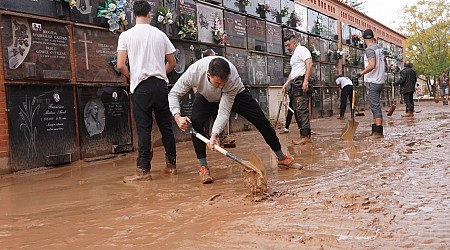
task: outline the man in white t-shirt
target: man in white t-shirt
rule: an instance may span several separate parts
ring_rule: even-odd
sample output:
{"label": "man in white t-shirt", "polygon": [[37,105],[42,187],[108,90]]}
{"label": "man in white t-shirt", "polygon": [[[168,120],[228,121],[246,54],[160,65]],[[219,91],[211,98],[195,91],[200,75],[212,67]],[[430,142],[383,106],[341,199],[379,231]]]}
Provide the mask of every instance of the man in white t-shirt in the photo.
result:
{"label": "man in white t-shirt", "polygon": [[311,142],[310,114],[309,113],[309,103],[311,92],[309,85],[309,81],[312,69],[312,60],[310,51],[305,47],[299,44],[296,36],[292,35],[284,39],[284,46],[291,52],[293,52],[290,63],[292,69],[283,87],[284,94],[286,89],[291,85],[290,90],[291,96],[294,100],[293,104],[297,123],[300,130],[300,140],[292,140],[293,144],[298,145],[303,145]]}
{"label": "man in white t-shirt", "polygon": [[353,90],[353,86],[352,82],[349,78],[342,75],[339,75],[336,81],[337,86],[341,89],[341,98],[340,111],[340,115],[337,119],[344,120],[344,116],[346,108],[347,100],[348,99],[350,103],[350,108],[351,108],[353,96],[352,94]]}
{"label": "man in white t-shirt", "polygon": [[[124,178],[124,182],[142,180],[151,180],[150,172],[153,153],[151,140],[152,122],[152,113],[154,114],[156,122],[162,135],[162,140],[166,153],[166,168],[162,170],[165,173],[176,175],[176,146],[172,126],[172,116],[169,109],[168,97],[168,90],[167,86],[168,82],[167,74],[174,69],[176,62],[174,55],[175,49],[166,35],[158,29],[150,25],[152,17],[151,8],[150,4],[146,1],[135,1],[133,7],[133,12],[136,18],[136,25],[132,28],[122,33],[119,38],[117,51],[118,53],[117,65],[119,70],[130,82],[130,90],[132,94],[133,112],[137,130],[139,153],[137,161],[136,175]],[[128,57],[130,69],[128,69],[126,63]]]}
{"label": "man in white t-shirt", "polygon": [[365,66],[364,70],[352,76],[352,80],[357,80],[359,77],[364,76],[364,82],[366,83],[368,90],[368,98],[373,116],[373,120],[371,136],[376,137],[383,137],[383,121],[380,100],[382,91],[384,87],[386,75],[385,68],[385,61],[382,47],[377,43],[372,30],[370,28],[363,31],[364,42],[367,46],[364,56],[364,62]]}

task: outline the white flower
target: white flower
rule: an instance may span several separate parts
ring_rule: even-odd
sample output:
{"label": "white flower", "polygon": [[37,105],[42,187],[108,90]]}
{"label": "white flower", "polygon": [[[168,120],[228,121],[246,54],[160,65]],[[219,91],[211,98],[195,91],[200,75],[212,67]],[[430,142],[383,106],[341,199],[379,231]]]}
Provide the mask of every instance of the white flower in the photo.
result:
{"label": "white flower", "polygon": [[166,16],[168,19],[172,19],[172,13],[170,12],[169,11],[166,15]]}
{"label": "white flower", "polygon": [[169,21],[168,19],[168,24],[172,24],[173,22],[174,21],[170,19]]}
{"label": "white flower", "polygon": [[126,13],[122,12],[122,14],[121,12],[119,16],[121,20],[125,20],[126,18]]}
{"label": "white flower", "polygon": [[113,3],[111,3],[108,5],[109,11],[115,11],[116,9],[116,5]]}
{"label": "white flower", "polygon": [[157,19],[158,22],[162,22],[164,19],[165,18],[161,15],[159,15]]}
{"label": "white flower", "polygon": [[187,24],[191,26],[195,23],[194,22],[193,20],[188,20]]}

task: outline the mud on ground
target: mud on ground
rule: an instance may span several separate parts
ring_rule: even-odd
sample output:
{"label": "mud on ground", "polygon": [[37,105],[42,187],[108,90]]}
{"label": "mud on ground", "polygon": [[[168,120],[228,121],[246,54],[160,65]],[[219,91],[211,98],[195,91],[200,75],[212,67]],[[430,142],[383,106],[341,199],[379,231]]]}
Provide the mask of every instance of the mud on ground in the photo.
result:
{"label": "mud on ground", "polygon": [[314,120],[311,125],[315,133],[311,146],[294,146],[289,142],[298,137],[298,130],[291,126],[291,133],[279,135],[284,151],[295,156],[304,167],[302,171],[277,169],[276,158],[256,130],[234,134],[237,146],[231,152],[245,159],[251,149],[259,156],[266,166],[270,197],[254,201],[241,176],[242,166],[218,153],[208,152],[212,175],[216,180],[214,184],[202,185],[198,180],[196,157],[190,142],[177,143],[179,175],[175,176],[162,175],[159,171],[164,165],[163,148],[156,148],[151,174],[154,181],[136,184],[122,184],[122,177],[133,173],[136,154],[130,154],[99,162],[77,162],[65,167],[18,173],[0,177],[0,245],[2,249],[61,249],[65,248],[118,249],[405,249],[450,249],[450,158],[449,154],[450,108],[441,104],[419,102],[415,119],[400,118],[405,108],[399,106],[392,117],[385,117],[385,139],[373,140],[366,137],[370,130],[370,111],[365,111],[366,116],[356,118],[360,122],[354,142],[344,142],[338,139],[345,122],[334,117]]}

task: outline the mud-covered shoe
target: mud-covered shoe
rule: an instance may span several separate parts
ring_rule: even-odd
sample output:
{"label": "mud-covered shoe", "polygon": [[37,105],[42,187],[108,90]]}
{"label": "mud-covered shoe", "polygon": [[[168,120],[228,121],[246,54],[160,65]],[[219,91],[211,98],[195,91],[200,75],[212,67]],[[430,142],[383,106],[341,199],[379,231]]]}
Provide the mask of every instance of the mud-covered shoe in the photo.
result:
{"label": "mud-covered shoe", "polygon": [[285,155],[283,160],[280,161],[279,159],[278,163],[278,167],[284,169],[296,169],[300,170],[304,167],[294,161],[295,159],[291,156],[289,156]]}
{"label": "mud-covered shoe", "polygon": [[161,170],[161,172],[166,174],[177,175],[177,173],[176,164],[171,163],[167,157],[166,160],[166,166],[165,168]]}
{"label": "mud-covered shoe", "polygon": [[312,142],[311,138],[309,137],[311,136],[301,136],[299,140],[292,140],[292,143],[295,145],[302,145],[311,144]]}
{"label": "mud-covered shoe", "polygon": [[152,180],[152,178],[150,174],[150,170],[145,170],[140,168],[136,168],[136,174],[132,176],[127,176],[123,178],[123,181],[124,183],[138,181],[148,181]]}
{"label": "mud-covered shoe", "polygon": [[211,178],[209,169],[203,166],[202,165],[199,169],[200,182],[203,184],[204,184],[212,183],[214,181],[212,177]]}
{"label": "mud-covered shoe", "polygon": [[285,128],[283,128],[280,133],[282,134],[289,133],[289,129]]}

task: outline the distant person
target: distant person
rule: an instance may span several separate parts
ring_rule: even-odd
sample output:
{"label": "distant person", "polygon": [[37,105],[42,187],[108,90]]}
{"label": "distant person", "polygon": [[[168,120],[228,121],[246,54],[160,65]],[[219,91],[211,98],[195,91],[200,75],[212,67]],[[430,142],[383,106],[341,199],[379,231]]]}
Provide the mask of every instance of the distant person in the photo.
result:
{"label": "distant person", "polygon": [[211,56],[215,56],[216,54],[216,52],[212,49],[205,49],[207,50],[203,51],[203,57]]}
{"label": "distant person", "polygon": [[443,105],[448,105],[449,93],[449,77],[445,71],[443,71],[438,79],[438,81],[440,93],[441,98],[443,102]]}
{"label": "distant person", "polygon": [[[163,170],[163,173],[176,174],[176,146],[172,126],[172,116],[170,112],[167,96],[169,91],[167,87],[168,81],[167,74],[173,70],[176,64],[174,55],[175,49],[173,45],[164,33],[150,24],[152,18],[151,7],[147,1],[135,1],[133,5],[133,12],[136,18],[136,25],[132,28],[124,32],[119,36],[117,66],[119,70],[126,78],[130,80],[130,91],[132,94],[133,112],[137,130],[139,152],[137,162],[136,175],[124,178],[124,182],[142,180],[151,180],[150,172],[153,153],[151,139],[151,134],[153,121],[152,114],[154,114],[156,122],[162,135],[162,140],[166,153],[166,166]],[[126,63],[127,55],[129,60],[130,70],[128,70]]]}
{"label": "distant person", "polygon": [[300,140],[294,140],[292,141],[294,145],[302,145],[311,143],[311,130],[310,123],[309,102],[312,92],[309,83],[312,70],[312,59],[310,51],[304,46],[298,44],[297,36],[292,35],[285,38],[283,43],[289,52],[293,53],[290,60],[290,64],[292,69],[282,89],[285,91],[291,84],[291,95],[293,98],[293,105],[295,113],[295,117],[300,131]]}
{"label": "distant person", "polygon": [[345,111],[346,111],[347,100],[348,98],[350,104],[350,109],[354,108],[351,105],[352,105],[353,93],[353,84],[349,77],[343,76],[341,73],[336,80],[336,85],[340,88],[341,92],[341,96],[340,113],[338,119],[343,120],[344,120]]}
{"label": "distant person", "polygon": [[366,45],[366,48],[364,56],[364,62],[365,68],[360,72],[353,75],[351,80],[356,81],[355,86],[357,86],[357,82],[359,77],[363,76],[368,89],[368,98],[373,116],[373,120],[371,136],[376,137],[384,137],[382,111],[380,101],[385,82],[386,72],[386,66],[382,46],[377,44],[372,29],[367,29],[363,31],[363,38]]}
{"label": "distant person", "polygon": [[412,63],[408,60],[404,62],[404,69],[401,70],[400,73],[401,78],[393,84],[396,85],[400,85],[400,90],[403,95],[403,98],[405,103],[406,109],[406,113],[401,117],[414,117],[414,93],[416,90],[417,77],[416,73],[412,67]]}
{"label": "distant person", "polygon": [[[217,113],[217,117],[214,122],[210,138],[209,149],[214,150],[214,145],[219,145],[219,136],[228,122],[231,111],[241,115],[256,127],[277,157],[279,167],[301,169],[300,165],[294,162],[294,158],[283,154],[279,140],[274,130],[262,111],[259,105],[244,86],[236,68],[233,64],[223,57],[217,56],[208,56],[199,60],[190,66],[184,74],[180,77],[171,90],[169,94],[170,109],[179,128],[183,131],[189,130],[189,123],[192,123],[193,128],[199,133],[206,137],[204,129],[205,124],[212,115]],[[192,136],[192,140],[199,164],[199,169],[200,181],[204,184],[213,182],[206,157],[206,144],[194,136]],[[194,102],[192,106],[192,117],[182,117],[180,111],[180,100],[185,94],[191,90],[194,86],[198,88]]]}

